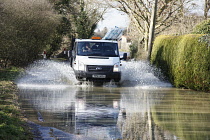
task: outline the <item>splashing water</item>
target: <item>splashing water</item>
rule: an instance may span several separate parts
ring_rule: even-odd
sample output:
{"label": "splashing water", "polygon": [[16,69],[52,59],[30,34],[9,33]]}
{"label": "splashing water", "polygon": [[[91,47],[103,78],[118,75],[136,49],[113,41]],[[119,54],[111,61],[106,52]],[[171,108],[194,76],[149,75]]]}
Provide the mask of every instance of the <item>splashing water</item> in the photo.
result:
{"label": "splashing water", "polygon": [[163,75],[162,75],[160,70],[154,67],[150,66],[151,65],[147,62],[141,61],[129,61],[131,62],[127,62],[123,63],[123,66],[121,84],[124,86],[130,86],[130,85],[144,88],[153,87],[171,87],[171,84],[167,82],[162,81],[159,79],[164,79]]}
{"label": "splashing water", "polygon": [[41,88],[58,88],[62,88],[68,85],[73,85],[78,82],[75,77],[74,72],[70,66],[67,62],[58,62],[47,60],[39,60],[41,61],[36,61],[35,63],[31,65],[26,69],[25,74],[22,78],[17,81],[19,87],[20,86],[28,87]]}
{"label": "splashing water", "polygon": [[[59,62],[48,60],[40,60],[29,66],[26,70],[26,74],[22,78],[18,80],[18,85],[23,87],[38,88],[52,88],[52,87],[56,89],[61,88],[63,88],[70,85],[74,85],[78,82],[75,77],[73,69],[70,66],[68,62]],[[166,87],[171,86],[171,84],[166,82],[159,80],[164,78],[163,77],[158,69],[150,66],[148,62],[138,61],[132,61],[130,62],[123,62],[122,74],[122,78],[120,84],[122,86],[127,86],[148,87]],[[85,84],[79,85],[82,86],[93,86],[93,83],[89,84],[83,83]],[[112,82],[106,84],[102,86],[113,86]]]}

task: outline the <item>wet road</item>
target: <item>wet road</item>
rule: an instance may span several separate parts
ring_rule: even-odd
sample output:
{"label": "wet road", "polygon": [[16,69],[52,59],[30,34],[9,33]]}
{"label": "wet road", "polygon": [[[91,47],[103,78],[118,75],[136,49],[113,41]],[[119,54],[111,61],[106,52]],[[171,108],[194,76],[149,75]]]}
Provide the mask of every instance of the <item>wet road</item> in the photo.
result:
{"label": "wet road", "polygon": [[47,134],[43,134],[43,139],[83,139],[110,140],[114,139],[139,140],[206,140],[210,139],[210,95],[206,93],[178,89],[172,88],[170,84],[158,79],[163,79],[157,70],[142,62],[132,62],[123,64],[124,68],[123,78],[121,84],[117,86],[112,83],[107,83],[103,85],[99,85],[95,86],[90,83],[81,85],[75,85],[76,81],[73,73],[68,64],[59,62],[47,61],[42,61],[36,63],[27,69],[26,75],[22,76],[17,82],[20,90],[19,94],[20,98],[21,106],[25,111],[29,120],[44,127],[44,130],[48,129]]}

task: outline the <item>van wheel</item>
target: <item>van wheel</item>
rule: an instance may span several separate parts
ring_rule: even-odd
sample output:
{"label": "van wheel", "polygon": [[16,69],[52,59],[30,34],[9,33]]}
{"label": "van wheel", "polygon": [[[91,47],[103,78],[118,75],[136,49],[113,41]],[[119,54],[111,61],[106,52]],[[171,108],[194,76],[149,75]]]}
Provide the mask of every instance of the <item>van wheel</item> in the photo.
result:
{"label": "van wheel", "polygon": [[79,81],[82,81],[82,77],[78,77],[77,75],[76,79]]}
{"label": "van wheel", "polygon": [[119,79],[114,79],[115,82],[119,82],[121,80]]}

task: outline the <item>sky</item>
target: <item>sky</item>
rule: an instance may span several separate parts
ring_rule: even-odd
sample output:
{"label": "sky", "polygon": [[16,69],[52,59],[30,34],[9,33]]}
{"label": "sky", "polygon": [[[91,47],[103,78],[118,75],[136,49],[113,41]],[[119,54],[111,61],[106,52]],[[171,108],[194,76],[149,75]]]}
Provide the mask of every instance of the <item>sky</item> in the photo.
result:
{"label": "sky", "polygon": [[[113,8],[112,8],[108,10],[107,13],[104,14],[104,20],[100,21],[98,24],[97,30],[98,29],[103,30],[104,27],[107,27],[109,30],[115,27],[115,26],[119,27],[123,27],[124,28],[128,27],[129,23],[129,21],[130,21],[128,16],[124,13],[117,10]],[[201,15],[203,15],[203,11],[204,3],[205,0],[194,0],[192,1],[196,4],[195,8],[194,6],[191,12],[194,13]]]}
{"label": "sky", "polygon": [[203,15],[204,7],[205,0],[194,0],[191,2],[197,4],[193,7],[192,8],[191,12],[194,13],[196,13],[200,15]]}
{"label": "sky", "polygon": [[114,26],[126,28],[129,24],[129,19],[127,15],[122,12],[119,11],[113,8],[112,8],[108,10],[107,13],[104,14],[104,20],[103,20],[98,23],[98,28],[96,28],[101,30],[105,27],[107,27],[109,29],[116,27]]}

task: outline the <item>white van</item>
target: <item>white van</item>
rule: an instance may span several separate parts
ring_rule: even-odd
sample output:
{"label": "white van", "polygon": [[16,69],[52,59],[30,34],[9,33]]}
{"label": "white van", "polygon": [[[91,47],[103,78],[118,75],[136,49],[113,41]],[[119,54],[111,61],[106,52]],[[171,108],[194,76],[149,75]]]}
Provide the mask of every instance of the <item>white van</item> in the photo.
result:
{"label": "white van", "polygon": [[79,81],[98,81],[107,82],[112,80],[112,78],[115,82],[119,82],[121,79],[121,65],[122,67],[121,61],[122,59],[126,60],[127,59],[127,55],[128,54],[124,53],[123,58],[120,58],[118,47],[118,42],[116,41],[106,40],[102,40],[98,38],[93,38],[91,39],[76,39],[74,45],[72,52],[72,55],[70,59],[71,63],[71,65],[75,73],[76,77]]}

